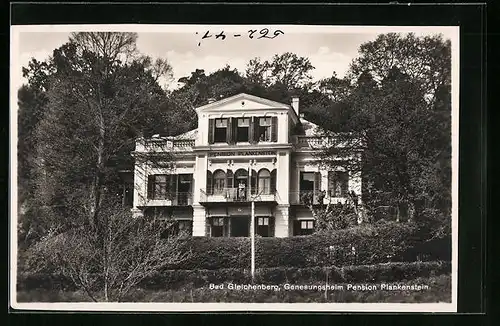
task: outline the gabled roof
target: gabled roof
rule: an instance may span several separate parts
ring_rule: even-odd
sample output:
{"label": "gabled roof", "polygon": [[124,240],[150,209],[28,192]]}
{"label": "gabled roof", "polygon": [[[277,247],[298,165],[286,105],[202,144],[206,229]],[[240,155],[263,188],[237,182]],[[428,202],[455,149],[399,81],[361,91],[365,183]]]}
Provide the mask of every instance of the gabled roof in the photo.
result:
{"label": "gabled roof", "polygon": [[262,104],[262,105],[267,106],[273,108],[284,108],[291,109],[291,106],[287,104],[278,102],[245,93],[241,93],[236,95],[225,98],[221,100],[210,103],[196,108],[195,110],[198,112],[217,107],[231,102],[235,102],[243,100],[247,100]]}

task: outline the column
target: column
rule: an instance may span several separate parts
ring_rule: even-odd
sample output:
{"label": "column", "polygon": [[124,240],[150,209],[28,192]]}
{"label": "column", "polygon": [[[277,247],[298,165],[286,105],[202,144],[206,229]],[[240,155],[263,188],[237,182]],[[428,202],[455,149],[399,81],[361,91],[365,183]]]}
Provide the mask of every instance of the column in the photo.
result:
{"label": "column", "polygon": [[290,180],[290,154],[287,152],[278,152],[276,168],[277,170],[276,184],[276,188],[278,196],[277,195],[278,204],[287,205],[289,204]]}
{"label": "column", "polygon": [[193,204],[199,203],[201,196],[201,191],[206,191],[206,178],[208,166],[207,154],[201,154],[196,157],[193,176],[194,180],[193,187]]}
{"label": "column", "polygon": [[275,210],[275,237],[281,238],[290,236],[289,235],[289,205],[278,205]]}
{"label": "column", "polygon": [[205,236],[206,218],[205,208],[203,206],[199,205],[193,205],[193,236]]}
{"label": "column", "polygon": [[143,216],[143,211],[139,207],[145,206],[147,199],[147,182],[148,178],[147,164],[143,160],[137,159],[134,167],[133,196],[133,208],[131,209],[133,217],[139,217]]}

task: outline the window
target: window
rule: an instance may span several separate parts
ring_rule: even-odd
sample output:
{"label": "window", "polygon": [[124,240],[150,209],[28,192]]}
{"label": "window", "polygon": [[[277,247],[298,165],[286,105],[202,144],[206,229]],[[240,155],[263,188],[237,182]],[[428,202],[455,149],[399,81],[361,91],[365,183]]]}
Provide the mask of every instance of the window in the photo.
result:
{"label": "window", "polygon": [[228,124],[227,119],[215,119],[214,141],[215,143],[226,142],[227,140],[227,130]]}
{"label": "window", "polygon": [[259,171],[258,178],[258,193],[261,194],[270,194],[271,192],[271,176],[270,172],[266,169],[263,169]]}
{"label": "window", "polygon": [[223,237],[224,235],[224,218],[222,217],[213,217],[211,220],[211,236],[214,237]]}
{"label": "window", "polygon": [[168,193],[169,187],[173,180],[169,175],[149,175],[148,178],[148,199],[159,200],[163,199],[167,199],[167,195]]}
{"label": "window", "polygon": [[313,233],[314,231],[314,220],[297,220],[295,221],[294,222],[294,235],[308,235]]}
{"label": "window", "polygon": [[268,237],[272,236],[272,225],[271,227],[272,218],[270,217],[257,217],[257,231],[256,229],[257,234],[263,237]]}
{"label": "window", "polygon": [[272,120],[269,116],[269,118],[259,118],[258,136],[258,140],[260,141],[264,141],[268,142],[271,141],[271,132]]}
{"label": "window", "polygon": [[250,119],[248,118],[239,118],[237,120],[236,141],[239,142],[247,142],[249,141],[249,137]]}
{"label": "window", "polygon": [[332,197],[345,197],[347,196],[348,188],[348,174],[347,172],[337,171],[330,171],[328,176],[329,178],[329,195]]}
{"label": "window", "polygon": [[226,187],[226,176],[225,172],[221,170],[218,170],[214,173],[213,178],[214,180],[213,184],[214,190],[214,194],[218,195],[223,194]]}

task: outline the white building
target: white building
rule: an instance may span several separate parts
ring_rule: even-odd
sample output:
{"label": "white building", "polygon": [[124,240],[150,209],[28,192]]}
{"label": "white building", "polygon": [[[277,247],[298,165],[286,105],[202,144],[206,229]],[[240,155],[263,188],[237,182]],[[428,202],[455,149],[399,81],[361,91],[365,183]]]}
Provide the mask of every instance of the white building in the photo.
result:
{"label": "white building", "polygon": [[327,171],[319,168],[312,155],[315,145],[321,144],[325,140],[315,135],[316,125],[303,119],[299,112],[299,98],[293,98],[290,105],[242,93],[219,101],[213,101],[196,109],[198,117],[198,128],[175,137],[138,138],[133,154],[135,158],[133,209],[134,214],[159,214],[180,220],[179,226],[190,230],[193,236],[248,236],[250,232],[251,201],[254,201],[255,231],[262,236],[284,237],[311,233],[316,225],[311,212],[301,201],[301,194],[309,192],[317,202],[320,191],[327,193],[322,202],[346,202],[348,193],[354,191],[359,199],[361,192],[361,177],[342,171]]}

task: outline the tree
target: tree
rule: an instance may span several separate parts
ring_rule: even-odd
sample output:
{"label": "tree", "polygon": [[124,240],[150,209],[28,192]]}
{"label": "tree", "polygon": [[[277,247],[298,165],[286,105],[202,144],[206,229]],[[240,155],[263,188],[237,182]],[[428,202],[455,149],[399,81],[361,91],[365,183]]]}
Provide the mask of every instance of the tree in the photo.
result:
{"label": "tree", "polygon": [[92,301],[112,301],[119,302],[127,299],[127,295],[131,294],[140,283],[156,275],[169,265],[181,263],[190,257],[190,251],[186,250],[182,237],[174,232],[175,223],[143,218],[132,218],[130,213],[119,207],[106,207],[103,212],[108,218],[105,246],[100,245],[101,241],[96,233],[88,226],[83,225],[77,228],[61,233],[56,230],[42,239],[28,250],[29,259],[27,263],[31,271],[38,272],[45,272],[49,270],[70,280],[77,288],[85,293]]}
{"label": "tree", "polygon": [[281,85],[289,91],[310,86],[310,81],[313,79],[310,73],[314,68],[308,58],[299,56],[291,52],[287,52],[280,55],[277,54],[273,56],[271,60],[267,60],[263,62],[258,58],[251,59],[247,65],[246,76],[248,82],[261,85],[266,88],[275,85]]}
{"label": "tree", "polygon": [[[35,86],[43,83],[43,94],[46,98],[43,112],[33,132],[35,172],[34,191],[31,197],[39,214],[30,214],[34,221],[42,225],[30,256],[44,257],[59,271],[69,277],[92,297],[95,286],[102,284],[105,300],[114,298],[118,300],[133,286],[169,261],[181,259],[183,255],[179,253],[173,235],[165,242],[156,236],[165,227],[147,220],[135,220],[121,210],[119,194],[121,186],[119,172],[124,166],[133,167],[133,161],[130,155],[138,136],[154,132],[162,115],[168,116],[168,112],[159,110],[160,104],[166,100],[166,95],[159,85],[150,59],[134,55],[135,36],[126,34],[89,33],[93,35],[72,34],[70,41],[54,51],[52,57],[43,64],[30,65],[24,72]],[[165,155],[161,158],[162,164],[169,160],[170,156]],[[157,162],[154,157],[147,163],[154,166]],[[123,256],[131,255],[129,260]]]}
{"label": "tree", "polygon": [[264,87],[268,87],[270,82],[268,74],[270,68],[269,66],[269,62],[267,61],[262,62],[260,58],[258,57],[252,59],[248,62],[245,74],[246,79],[251,83],[261,85]]}
{"label": "tree", "polygon": [[345,100],[351,92],[351,83],[349,79],[345,78],[340,79],[336,76],[335,72],[330,78],[322,79],[317,83],[320,91],[324,94],[328,96],[333,102],[338,103]]}
{"label": "tree", "polygon": [[[353,112],[348,122],[349,132],[341,133],[326,132],[332,141],[320,155],[324,163],[330,167],[341,166],[351,172],[363,172],[365,187],[363,193],[364,203],[372,209],[381,205],[394,205],[398,211],[398,218],[420,218],[426,205],[433,202],[431,189],[435,189],[450,186],[446,184],[436,188],[435,181],[439,174],[436,165],[439,157],[446,148],[446,137],[442,137],[441,125],[438,113],[429,109],[420,85],[394,66],[379,87],[367,72],[361,76],[356,89],[349,99]],[[362,160],[350,160],[355,149],[362,149]]]}
{"label": "tree", "polygon": [[344,203],[338,203],[336,204],[332,202],[331,198],[329,198],[327,204],[323,204],[326,196],[324,191],[314,196],[314,192],[306,192],[301,195],[301,201],[310,211],[316,222],[316,232],[333,231],[343,229],[354,226],[358,223],[360,217],[360,213],[357,208],[357,201],[353,197],[349,196],[349,200]]}
{"label": "tree", "polygon": [[440,88],[451,84],[451,44],[450,40],[446,40],[440,35],[417,37],[412,33],[404,35],[396,33],[380,34],[375,41],[368,42],[361,45],[359,51],[359,57],[352,62],[349,74],[351,80],[357,78],[362,73],[368,71],[373,77],[375,81],[379,82],[386,78],[393,67],[397,67],[402,72],[415,82],[419,83],[423,93],[426,95],[426,100],[430,103],[435,102],[436,94]]}
{"label": "tree", "polygon": [[[115,202],[121,192],[120,170],[133,168],[133,159],[130,154],[134,147],[136,136],[143,134],[149,135],[168,124],[176,124],[171,118],[162,122],[162,117],[169,117],[169,113],[160,109],[160,104],[166,100],[166,94],[158,84],[149,59],[133,54],[135,35],[110,36],[104,32],[93,35],[73,34],[72,40],[54,51],[53,56],[43,63],[33,62],[24,71],[29,83],[28,89],[35,89],[46,99],[36,124],[29,120],[20,132],[31,136],[22,137],[37,145],[32,150],[34,165],[31,172],[33,185],[29,200],[38,212],[30,214],[28,219],[23,219],[23,227],[29,230],[28,225],[38,225],[38,238],[55,224],[65,224],[67,230],[87,222],[101,232],[105,229],[106,217],[100,214],[101,207]],[[21,149],[20,157],[26,156],[26,149]],[[120,45],[122,50],[113,48],[109,44]],[[28,111],[21,106],[21,115]]]}
{"label": "tree", "polygon": [[268,64],[272,78],[276,84],[278,81],[290,90],[307,86],[312,79],[310,72],[311,70],[315,69],[308,58],[304,57],[300,57],[295,54],[290,52],[287,52],[280,55],[275,55]]}

